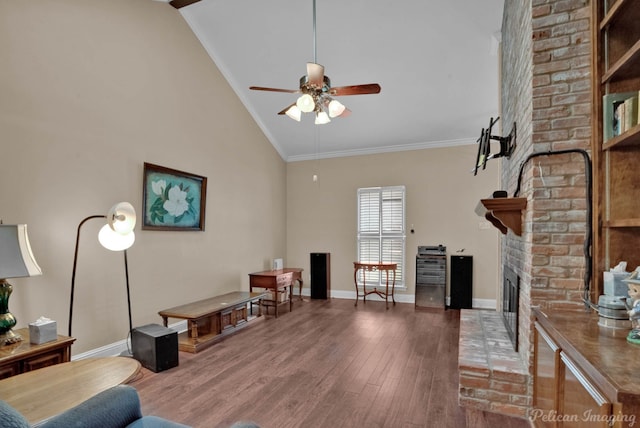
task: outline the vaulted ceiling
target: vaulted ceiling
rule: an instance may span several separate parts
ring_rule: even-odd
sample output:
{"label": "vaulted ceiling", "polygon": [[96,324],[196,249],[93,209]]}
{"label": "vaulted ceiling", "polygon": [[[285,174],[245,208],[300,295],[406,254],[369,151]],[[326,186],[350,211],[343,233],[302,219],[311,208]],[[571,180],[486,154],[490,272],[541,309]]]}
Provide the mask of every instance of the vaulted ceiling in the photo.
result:
{"label": "vaulted ceiling", "polygon": [[498,116],[499,42],[504,0],[451,0],[441,1],[419,0],[316,0],[316,61],[323,65],[333,87],[378,82],[382,88],[380,94],[347,96],[337,98],[353,112],[348,118],[335,118],[326,125],[314,125],[313,114],[304,114],[300,123],[278,113],[297,99],[297,94],[248,90],[251,85],[297,90],[300,78],[306,74],[306,63],[314,60],[313,0],[173,0],[172,5],[177,8],[254,119],[283,158],[289,161],[475,143],[483,127],[487,127],[490,117]]}

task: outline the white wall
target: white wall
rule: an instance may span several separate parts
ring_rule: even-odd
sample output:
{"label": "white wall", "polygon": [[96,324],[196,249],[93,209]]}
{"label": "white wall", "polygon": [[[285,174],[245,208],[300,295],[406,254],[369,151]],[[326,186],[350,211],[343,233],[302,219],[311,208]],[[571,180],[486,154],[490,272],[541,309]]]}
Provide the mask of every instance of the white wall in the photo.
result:
{"label": "white wall", "polygon": [[[305,285],[309,286],[309,252],[331,252],[331,291],[341,295],[355,291],[353,283],[353,263],[356,259],[357,189],[362,187],[406,185],[406,218],[408,230],[413,225],[415,233],[406,235],[406,275],[407,291],[398,293],[399,300],[412,300],[415,292],[415,256],[419,245],[446,245],[449,256],[461,249],[474,257],[474,299],[494,301],[498,284],[498,254],[499,232],[494,227],[486,228],[489,223],[475,214],[475,208],[480,199],[488,197],[499,185],[499,161],[489,162],[487,168],[476,176],[469,172],[476,158],[476,145],[449,147],[371,155],[287,163],[287,265],[305,268]],[[317,183],[312,180],[314,173],[319,177]]]}
{"label": "white wall", "polygon": [[[149,162],[208,177],[206,232],[165,232],[136,230],[137,240],[128,253],[134,326],[161,322],[158,310],[231,290],[248,289],[248,273],[268,267],[271,259],[285,253],[285,165],[225,81],[177,10],[165,3],[136,0],[31,0],[0,3],[0,163],[0,217],[6,223],[27,223],[33,251],[45,274],[40,277],[11,280],[15,288],[9,304],[21,327],[43,315],[58,321],[58,333],[67,333],[69,296],[76,228],[85,216],[105,213],[117,201],[131,201],[141,217],[143,162]],[[98,245],[96,238],[101,222],[93,219],[82,228],[76,285],[73,334],[77,339],[74,354],[125,338],[128,330],[122,253],[111,253]]]}
{"label": "white wall", "polygon": [[[352,291],[352,262],[355,258],[356,188],[401,184],[407,186],[407,220],[417,232],[407,237],[407,297],[413,296],[415,248],[419,245],[446,244],[450,253],[461,248],[474,256],[475,299],[494,299],[497,280],[498,231],[478,228],[482,220],[473,213],[478,200],[498,188],[498,163],[474,177],[469,173],[476,147],[466,146],[285,164],[243,107],[176,9],[165,3],[137,0],[31,0],[0,3],[0,169],[0,218],[6,223],[27,223],[34,253],[45,274],[41,277],[14,279],[10,307],[22,328],[43,314],[57,321],[59,333],[66,334],[73,253],[77,226],[85,216],[105,213],[115,202],[130,201],[141,215],[143,162],[150,162],[208,177],[206,232],[164,232],[136,230],[137,242],[128,252],[134,326],[160,322],[158,310],[231,290],[248,289],[248,273],[270,267],[271,259],[284,256],[287,266],[303,266],[308,287],[309,252],[326,251],[332,253],[332,289],[346,293]],[[95,239],[101,221],[91,220],[82,228],[73,333],[77,340],[72,353],[77,354],[124,339],[128,330],[122,253],[108,253]],[[311,180],[314,173],[320,177],[316,184]]]}

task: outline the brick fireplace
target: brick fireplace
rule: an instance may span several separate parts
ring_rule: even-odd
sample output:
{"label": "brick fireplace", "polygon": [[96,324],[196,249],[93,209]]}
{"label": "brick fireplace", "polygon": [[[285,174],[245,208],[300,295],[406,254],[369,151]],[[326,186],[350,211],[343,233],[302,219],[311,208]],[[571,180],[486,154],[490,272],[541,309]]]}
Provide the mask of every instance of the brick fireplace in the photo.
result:
{"label": "brick fireplace", "polygon": [[[580,155],[570,153],[557,156],[541,156],[525,164],[519,196],[527,198],[527,206],[522,218],[523,224],[521,237],[509,232],[501,238],[501,263],[503,271],[511,270],[519,279],[517,334],[517,351],[507,357],[521,361],[525,376],[523,393],[520,372],[514,368],[514,382],[504,379],[511,369],[503,367],[498,370],[490,363],[483,366],[487,373],[486,382],[482,380],[480,364],[471,356],[481,347],[484,353],[507,352],[501,347],[491,347],[488,341],[476,348],[462,345],[468,331],[473,329],[470,314],[461,318],[460,347],[460,404],[504,413],[517,414],[531,405],[533,349],[532,306],[578,310],[583,310],[582,298],[586,266],[583,247],[587,225],[587,210],[584,161]],[[590,21],[591,9],[589,0],[526,0],[505,2],[502,29],[501,124],[517,123],[518,135],[516,148],[511,157],[502,161],[501,188],[513,197],[521,164],[533,153],[574,149],[590,150],[591,126],[591,44]],[[491,384],[492,380],[504,390],[502,394],[492,393]],[[504,305],[501,284],[496,284],[499,305]],[[485,397],[481,400],[470,400],[472,396]],[[512,389],[518,394],[504,394]]]}

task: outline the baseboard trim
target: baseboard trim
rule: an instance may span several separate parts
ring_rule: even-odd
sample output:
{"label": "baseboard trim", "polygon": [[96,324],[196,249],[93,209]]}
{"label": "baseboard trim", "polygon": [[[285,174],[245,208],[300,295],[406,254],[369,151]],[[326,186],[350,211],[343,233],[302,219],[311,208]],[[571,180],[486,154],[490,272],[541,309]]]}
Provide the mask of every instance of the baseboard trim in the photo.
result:
{"label": "baseboard trim", "polygon": [[494,299],[472,299],[472,307],[475,309],[491,309],[496,310],[497,306],[496,300]]}
{"label": "baseboard trim", "polygon": [[[122,355],[131,355],[129,347],[129,339],[124,339],[119,341],[72,356],[71,359],[72,361],[84,359],[88,358],[107,357]],[[167,327],[180,333],[187,330],[187,320],[182,320]]]}
{"label": "baseboard trim", "polygon": [[[89,358],[117,356],[123,354],[130,354],[129,349],[129,339],[125,339],[72,356],[71,360],[79,360]],[[473,299],[472,304],[474,309],[496,309],[496,299]],[[330,294],[331,298],[348,299],[355,300],[356,296],[354,291],[332,290]],[[399,303],[415,303],[415,295],[403,294],[395,294],[395,300]],[[167,326],[179,333],[187,331],[187,321],[183,320]],[[373,294],[367,297],[367,300],[378,301],[385,301],[380,296]],[[302,296],[310,297],[310,289],[303,289]],[[446,297],[446,304],[450,305],[450,298]]]}

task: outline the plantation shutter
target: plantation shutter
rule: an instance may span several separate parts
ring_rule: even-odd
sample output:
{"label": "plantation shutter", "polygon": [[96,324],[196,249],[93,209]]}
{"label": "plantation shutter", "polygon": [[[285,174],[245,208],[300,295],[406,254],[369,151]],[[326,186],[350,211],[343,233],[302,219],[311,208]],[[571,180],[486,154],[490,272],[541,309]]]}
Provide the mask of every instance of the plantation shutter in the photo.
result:
{"label": "plantation shutter", "polygon": [[[358,190],[358,230],[357,235],[358,261],[371,263],[386,262],[397,263],[396,284],[400,286],[404,285],[405,235],[405,190],[404,186],[364,188]],[[378,272],[367,272],[367,283],[380,283],[386,281],[386,275],[379,276]],[[359,271],[359,281],[363,273]]]}

